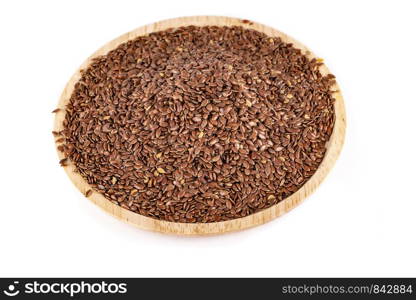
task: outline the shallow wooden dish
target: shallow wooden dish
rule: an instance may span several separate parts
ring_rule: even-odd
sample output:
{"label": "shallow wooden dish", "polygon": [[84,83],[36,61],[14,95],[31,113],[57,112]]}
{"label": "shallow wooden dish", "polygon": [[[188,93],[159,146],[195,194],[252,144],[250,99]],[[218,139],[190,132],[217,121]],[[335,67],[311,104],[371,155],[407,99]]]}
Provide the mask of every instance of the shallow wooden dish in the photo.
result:
{"label": "shallow wooden dish", "polygon": [[[281,202],[267,209],[245,217],[227,221],[212,223],[201,223],[193,224],[162,221],[143,216],[123,208],[109,201],[102,195],[94,191],[88,198],[97,205],[110,214],[126,222],[134,225],[142,229],[151,230],[166,233],[185,235],[197,235],[218,234],[245,229],[265,223],[284,214],[296,206],[316,189],[332,168],[342,148],[345,135],[345,113],[343,99],[338,86],[333,88],[339,91],[333,94],[336,99],[335,106],[336,119],[334,128],[324,159],[316,172],[301,189]],[[63,129],[63,122],[65,115],[65,107],[72,93],[75,84],[80,78],[80,71],[88,66],[93,58],[104,55],[124,42],[149,33],[175,27],[192,25],[201,26],[211,25],[226,26],[236,25],[257,30],[273,37],[280,37],[284,42],[291,43],[297,48],[301,49],[304,54],[311,58],[316,56],[302,44],[288,36],[274,29],[255,22],[249,22],[234,18],[209,16],[197,16],[193,17],[185,17],[161,21],[153,24],[140,27],[119,37],[103,46],[84,62],[68,82],[60,98],[58,106],[61,110],[55,116],[54,131],[59,131]],[[75,167],[70,161],[65,170],[71,180],[84,195],[92,187],[75,171]],[[323,65],[320,70],[322,74],[326,74],[330,71]],[[62,153],[58,152],[60,159],[64,158]]]}

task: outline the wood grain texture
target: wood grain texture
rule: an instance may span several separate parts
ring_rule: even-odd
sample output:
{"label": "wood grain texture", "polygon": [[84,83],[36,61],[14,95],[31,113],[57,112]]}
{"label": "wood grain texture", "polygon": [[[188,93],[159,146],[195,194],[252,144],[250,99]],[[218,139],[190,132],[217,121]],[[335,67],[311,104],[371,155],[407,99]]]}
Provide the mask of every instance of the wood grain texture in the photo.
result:
{"label": "wood grain texture", "polygon": [[[143,216],[123,208],[111,202],[99,193],[94,191],[88,198],[98,206],[119,219],[143,229],[166,233],[185,235],[199,235],[218,234],[245,229],[263,224],[288,212],[314,191],[327,175],[338,157],[344,142],[346,123],[346,119],[343,99],[338,85],[334,85],[334,89],[339,91],[333,94],[336,99],[335,106],[336,121],[332,135],[328,143],[326,155],[315,174],[310,178],[302,188],[281,202],[267,209],[245,217],[233,220],[206,224],[202,223],[193,224],[162,221]],[[58,107],[62,109],[55,115],[54,131],[59,131],[63,129],[63,121],[65,117],[65,107],[73,91],[75,83],[81,78],[80,70],[86,68],[93,58],[107,53],[121,44],[137,37],[154,32],[176,27],[192,25],[199,26],[215,25],[222,26],[231,26],[235,25],[257,30],[273,37],[279,37],[285,42],[292,44],[310,58],[317,57],[303,45],[290,37],[274,29],[258,23],[252,22],[248,23],[236,18],[209,16],[196,16],[194,17],[185,17],[161,21],[156,23],[140,27],[117,38],[103,46],[85,61],[70,79],[60,97]],[[68,165],[64,168],[71,181],[85,195],[86,191],[91,189],[90,185],[75,171],[75,167],[70,161]],[[322,74],[328,74],[329,70],[324,64],[320,70]],[[62,153],[58,151],[59,159],[64,158]]]}

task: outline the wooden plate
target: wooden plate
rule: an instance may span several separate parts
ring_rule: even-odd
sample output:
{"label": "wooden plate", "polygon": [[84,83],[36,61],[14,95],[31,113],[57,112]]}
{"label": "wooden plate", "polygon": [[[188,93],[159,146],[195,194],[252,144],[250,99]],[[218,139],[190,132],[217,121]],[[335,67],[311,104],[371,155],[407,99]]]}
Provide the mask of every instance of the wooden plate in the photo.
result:
{"label": "wooden plate", "polygon": [[[240,230],[263,224],[284,214],[296,206],[305,198],[312,193],[323,180],[333,166],[342,148],[345,135],[345,112],[342,94],[338,92],[333,94],[336,99],[335,104],[336,121],[332,135],[328,143],[326,155],[315,174],[310,178],[302,188],[281,202],[267,209],[245,217],[227,221],[212,223],[199,223],[193,224],[162,221],[143,216],[123,208],[111,202],[96,191],[87,198],[110,214],[126,222],[134,225],[142,229],[151,230],[166,233],[185,235],[197,235],[218,234]],[[74,85],[81,77],[80,70],[87,68],[93,58],[106,54],[121,44],[140,36],[174,27],[191,25],[202,26],[210,25],[227,26],[237,25],[262,32],[272,37],[280,37],[284,42],[291,43],[297,48],[301,49],[304,54],[311,58],[316,56],[302,44],[288,36],[274,29],[258,23],[244,21],[240,19],[226,17],[204,16],[197,16],[193,17],[185,17],[161,21],[153,24],[140,27],[119,37],[103,46],[85,61],[68,82],[60,98],[58,105],[61,109],[55,116],[54,131],[59,131],[63,129],[63,122],[65,115],[65,107],[73,91]],[[75,171],[75,167],[70,161],[65,170],[71,180],[83,194],[92,187]],[[320,70],[322,74],[326,74],[330,71],[323,65]],[[64,158],[62,153],[58,152],[60,159]],[[337,84],[333,89],[340,90]]]}

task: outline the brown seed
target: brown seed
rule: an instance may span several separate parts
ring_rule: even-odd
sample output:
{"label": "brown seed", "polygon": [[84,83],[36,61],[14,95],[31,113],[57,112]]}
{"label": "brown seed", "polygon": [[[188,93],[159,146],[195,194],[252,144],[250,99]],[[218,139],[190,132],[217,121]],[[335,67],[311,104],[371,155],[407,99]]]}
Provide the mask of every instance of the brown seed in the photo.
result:
{"label": "brown seed", "polygon": [[243,19],[245,20],[240,21],[245,24],[251,25],[254,23],[249,20]]}
{"label": "brown seed", "polygon": [[64,158],[59,161],[59,162],[62,167],[64,167],[68,165],[68,158]]}
{"label": "brown seed", "polygon": [[219,155],[215,156],[211,159],[212,162],[216,162],[220,160],[221,156]]}
{"label": "brown seed", "polygon": [[62,110],[59,108],[57,108],[53,110],[52,113],[56,113]]}
{"label": "brown seed", "polygon": [[175,186],[172,184],[168,184],[167,188],[166,186],[166,191],[171,191],[175,189]]}
{"label": "brown seed", "polygon": [[92,195],[93,191],[90,189],[85,192],[85,196],[88,197]]}
{"label": "brown seed", "polygon": [[213,138],[215,139],[212,139],[209,143],[210,147],[211,146],[215,144],[218,143],[219,140],[217,138]]}

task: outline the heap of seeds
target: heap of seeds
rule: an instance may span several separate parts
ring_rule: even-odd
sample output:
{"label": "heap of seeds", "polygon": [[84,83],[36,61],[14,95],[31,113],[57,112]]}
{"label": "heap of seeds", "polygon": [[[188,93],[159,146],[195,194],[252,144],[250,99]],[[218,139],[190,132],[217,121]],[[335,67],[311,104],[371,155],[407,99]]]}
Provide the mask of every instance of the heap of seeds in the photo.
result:
{"label": "heap of seeds", "polygon": [[315,59],[310,60],[297,49],[278,38],[271,38],[262,33],[240,27],[200,27],[190,26],[150,34],[125,43],[106,55],[95,59],[87,69],[83,70],[65,110],[64,131],[56,133],[62,143],[60,149],[67,159],[60,161],[65,166],[71,162],[94,190],[86,192],[89,197],[94,191],[104,195],[108,200],[134,212],[157,219],[179,222],[215,222],[243,217],[274,205],[298,190],[316,171],[324,156],[327,142],[331,135],[335,119],[331,87],[335,82],[333,75],[322,76],[319,71],[320,61]]}

